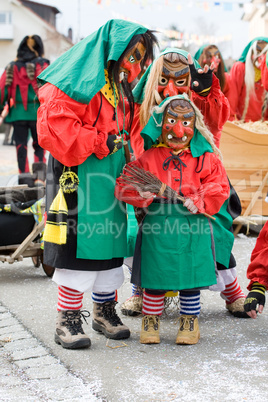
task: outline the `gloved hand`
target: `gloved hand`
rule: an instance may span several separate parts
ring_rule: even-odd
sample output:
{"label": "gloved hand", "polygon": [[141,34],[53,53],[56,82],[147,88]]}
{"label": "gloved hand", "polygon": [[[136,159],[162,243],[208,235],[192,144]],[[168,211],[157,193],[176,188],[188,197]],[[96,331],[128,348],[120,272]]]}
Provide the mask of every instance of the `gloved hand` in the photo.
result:
{"label": "gloved hand", "polygon": [[266,287],[257,282],[254,282],[252,286],[251,290],[245,300],[244,305],[244,309],[247,314],[252,318],[256,318],[257,316],[257,305],[259,305],[258,311],[261,313],[265,304],[265,295]]}
{"label": "gloved hand", "polygon": [[198,94],[202,96],[207,96],[209,92],[212,85],[214,64],[212,63],[210,67],[207,65],[203,68],[205,69],[200,68],[197,70],[194,65],[191,55],[188,56],[188,60],[191,76],[191,89]]}
{"label": "gloved hand", "polygon": [[110,152],[109,153],[110,155],[115,153],[116,152],[120,149],[122,148],[123,144],[120,138],[116,135],[108,135],[108,138],[106,144],[109,149]]}

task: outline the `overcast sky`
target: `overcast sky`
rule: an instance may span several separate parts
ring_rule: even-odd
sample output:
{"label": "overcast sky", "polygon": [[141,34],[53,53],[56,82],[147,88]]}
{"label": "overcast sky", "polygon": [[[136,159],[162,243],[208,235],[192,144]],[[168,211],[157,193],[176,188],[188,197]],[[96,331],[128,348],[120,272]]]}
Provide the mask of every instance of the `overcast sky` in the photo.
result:
{"label": "overcast sky", "polygon": [[[238,0],[213,0],[202,1],[194,0],[83,0],[35,0],[35,1],[57,7],[61,13],[57,18],[57,27],[59,31],[66,35],[70,26],[73,30],[73,37],[75,41],[88,35],[97,29],[111,18],[117,18],[130,19],[145,25],[152,29],[168,29],[173,25],[186,34],[207,35],[211,35],[213,39],[225,37],[229,39],[219,43],[220,50],[225,58],[232,57],[235,59],[239,58],[244,48],[251,39],[249,36],[248,23],[240,19],[244,12],[243,7],[239,6]],[[199,48],[200,44],[194,43],[193,45],[195,51]],[[249,0],[241,0],[240,3],[248,3]]]}

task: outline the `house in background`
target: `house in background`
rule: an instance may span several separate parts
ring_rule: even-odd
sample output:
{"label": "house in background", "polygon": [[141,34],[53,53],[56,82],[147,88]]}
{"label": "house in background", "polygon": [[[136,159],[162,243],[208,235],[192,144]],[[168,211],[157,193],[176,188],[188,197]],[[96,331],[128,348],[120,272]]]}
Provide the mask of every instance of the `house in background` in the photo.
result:
{"label": "house in background", "polygon": [[251,2],[245,5],[245,12],[241,20],[249,22],[249,30],[250,40],[254,39],[255,37],[262,36],[268,37],[268,9],[266,0],[251,0]]}
{"label": "house in background", "polygon": [[45,53],[44,56],[52,62],[63,53],[73,46],[71,38],[63,35],[56,30],[56,15],[61,12],[55,7],[26,0],[0,0],[0,74],[7,64],[16,58],[17,49],[22,39],[27,35],[32,35],[37,34],[43,39]]}

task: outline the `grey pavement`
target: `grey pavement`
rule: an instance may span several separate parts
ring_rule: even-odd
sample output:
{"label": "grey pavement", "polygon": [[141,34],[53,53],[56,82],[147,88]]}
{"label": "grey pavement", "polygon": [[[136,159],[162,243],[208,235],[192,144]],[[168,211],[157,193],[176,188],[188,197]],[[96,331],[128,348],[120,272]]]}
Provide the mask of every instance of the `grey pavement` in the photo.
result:
{"label": "grey pavement", "polygon": [[[140,345],[139,340],[141,317],[132,318],[120,315],[125,324],[131,329],[131,337],[123,342],[108,340],[91,329],[91,317],[87,318],[88,324],[84,323],[84,330],[91,337],[92,348],[80,350],[66,350],[54,342],[57,296],[57,285],[43,273],[42,268],[35,268],[30,258],[26,258],[22,261],[12,264],[0,263],[0,401],[90,401],[99,400],[111,402],[123,401],[166,402],[172,401],[207,402],[229,401],[240,402],[253,402],[268,401],[268,384],[267,380],[268,366],[268,307],[256,320],[235,318],[229,314],[218,292],[202,291],[201,295],[202,309],[199,321],[201,334],[200,343],[192,346],[182,346],[174,344],[178,329],[178,309],[176,297],[166,309],[161,320],[161,343],[157,345]],[[256,237],[239,234],[235,241],[233,252],[237,261],[238,279],[245,293],[247,284],[246,271],[252,250],[256,241]],[[4,168],[0,165],[0,176],[6,184],[12,175],[16,176],[16,166],[12,147],[2,147],[0,135],[0,156],[3,152],[9,163],[13,157],[13,168],[11,162],[8,172],[13,174],[3,174]],[[125,267],[125,282],[118,292],[119,306],[130,294],[129,272]],[[89,294],[85,294],[83,308],[92,312],[92,302]]]}

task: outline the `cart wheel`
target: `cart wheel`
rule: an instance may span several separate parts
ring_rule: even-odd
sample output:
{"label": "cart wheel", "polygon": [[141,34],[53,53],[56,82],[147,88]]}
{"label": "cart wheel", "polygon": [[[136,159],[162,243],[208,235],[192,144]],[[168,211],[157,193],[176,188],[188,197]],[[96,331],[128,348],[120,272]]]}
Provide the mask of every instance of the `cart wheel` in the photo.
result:
{"label": "cart wheel", "polygon": [[41,261],[40,256],[33,256],[32,259],[32,261],[34,265],[36,268],[40,267]]}
{"label": "cart wheel", "polygon": [[50,266],[43,263],[42,266],[44,271],[48,277],[52,277],[55,270],[55,268]]}

